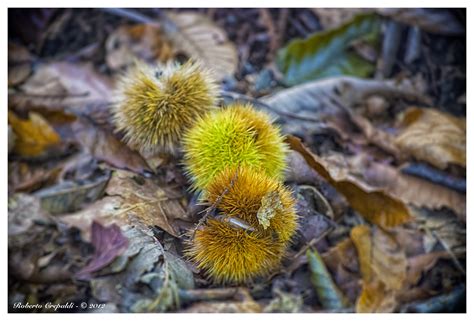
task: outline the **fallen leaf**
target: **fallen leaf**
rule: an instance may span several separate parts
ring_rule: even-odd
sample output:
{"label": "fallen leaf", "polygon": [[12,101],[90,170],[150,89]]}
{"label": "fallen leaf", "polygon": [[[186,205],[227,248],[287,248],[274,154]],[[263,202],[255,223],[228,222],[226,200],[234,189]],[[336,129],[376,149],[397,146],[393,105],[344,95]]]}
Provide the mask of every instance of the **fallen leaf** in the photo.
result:
{"label": "fallen leaf", "polygon": [[243,288],[236,288],[234,293],[238,294],[239,300],[226,300],[222,302],[204,302],[196,303],[192,305],[188,308],[181,312],[188,313],[259,313],[264,312],[262,308],[252,297],[247,289]]}
{"label": "fallen leaf", "polygon": [[262,197],[261,202],[261,206],[257,212],[257,216],[259,224],[265,229],[270,226],[270,221],[278,212],[283,211],[283,205],[281,201],[280,197],[277,191],[271,191]]}
{"label": "fallen leaf", "polygon": [[368,120],[354,112],[354,106],[364,103],[366,99],[376,94],[387,99],[400,99],[423,102],[423,104],[429,104],[430,100],[419,91],[415,90],[413,84],[407,80],[403,81],[362,79],[348,76],[339,76],[330,78],[313,81],[278,91],[271,95],[258,99],[268,106],[264,108],[280,125],[284,133],[295,135],[299,137],[304,137],[306,141],[312,145],[312,141],[316,135],[327,134],[338,137],[343,141],[348,141],[360,145],[367,145],[372,144],[390,153],[396,153],[397,148],[391,135],[373,126]]}
{"label": "fallen leaf", "polygon": [[466,224],[445,211],[437,211],[437,212],[423,210],[413,211],[420,228],[426,231],[423,241],[426,253],[431,252],[438,243],[441,243],[442,247],[452,254],[452,257],[459,255],[464,255],[466,252]]}
{"label": "fallen leaf", "polygon": [[189,221],[191,220],[185,210],[185,198],[180,190],[167,186],[165,187],[157,185],[153,180],[137,176],[130,172],[117,170],[113,174],[106,188],[105,193],[109,195],[94,203],[82,210],[73,214],[60,216],[59,219],[70,226],[74,226],[80,229],[85,240],[89,239],[89,226],[94,220],[102,224],[108,224],[115,223],[121,227],[125,227],[138,221],[147,226],[157,226],[175,237],[179,235],[175,222],[177,220]]}
{"label": "fallen leaf", "polygon": [[136,209],[131,212],[140,219],[139,220],[148,225],[155,225],[160,227],[172,235],[178,236],[173,223],[174,220],[180,220],[189,221],[190,219],[187,215],[185,208],[186,203],[184,195],[180,188],[168,186],[160,186],[149,179],[140,180],[135,178],[131,173],[123,171],[116,171],[113,176],[106,189],[106,193],[110,195],[121,195],[127,204],[131,206],[137,205]]}
{"label": "fallen leaf", "polygon": [[161,29],[154,25],[148,24],[138,24],[130,26],[121,26],[108,37],[105,45],[106,51],[106,63],[113,71],[121,70],[133,64],[136,58],[150,63],[165,62],[174,57],[170,41],[165,38]]}
{"label": "fallen leaf", "polygon": [[382,282],[377,281],[369,284],[364,283],[361,294],[356,304],[356,313],[387,313],[394,312],[397,306],[395,295],[393,290],[387,290]]}
{"label": "fallen leaf", "polygon": [[424,108],[409,108],[403,115],[401,132],[397,135],[396,140],[397,145],[404,151],[419,160],[426,161],[439,168],[444,169],[450,164],[455,164],[466,167],[466,118],[458,118],[434,109]]}
{"label": "fallen leaf", "polygon": [[148,175],[152,173],[152,171],[141,155],[136,151],[131,150],[128,146],[117,138],[111,133],[103,129],[99,126],[86,119],[81,119],[72,125],[76,140],[81,144],[86,151],[100,161],[104,161],[117,168],[122,169],[128,169],[142,175]]}
{"label": "fallen leaf", "polygon": [[8,120],[16,136],[15,145],[13,151],[19,155],[24,157],[28,157],[32,158],[46,155],[49,150],[59,145],[61,141],[60,137],[47,121],[39,114],[33,112],[29,113],[29,118],[25,120],[18,118],[12,111],[8,111]]}
{"label": "fallen leaf", "polygon": [[408,285],[416,285],[420,279],[423,273],[425,273],[433,268],[439,259],[449,259],[450,257],[449,253],[445,251],[439,251],[423,254],[409,258],[408,261],[408,268],[406,281]]}
{"label": "fallen leaf", "polygon": [[348,306],[348,302],[347,300],[334,282],[323,261],[317,250],[308,250],[306,254],[311,273],[311,281],[316,291],[320,304],[326,309],[341,309]]}
{"label": "fallen leaf", "polygon": [[397,169],[385,164],[374,162],[369,162],[360,159],[365,156],[361,155],[358,157],[350,158],[345,160],[345,164],[353,174],[355,176],[363,177],[363,180],[372,186],[380,188],[407,204],[422,208],[423,207],[436,210],[444,208],[452,209],[458,216],[461,220],[466,221],[466,195],[454,190],[411,175],[407,175],[402,173]]}
{"label": "fallen leaf", "polygon": [[176,13],[168,12],[166,15],[167,19],[164,24],[164,30],[168,37],[173,43],[176,49],[182,51],[192,59],[197,60],[214,72],[215,77],[221,80],[227,76],[231,75],[237,70],[238,59],[237,50],[232,42],[228,40],[226,33],[205,16],[199,13],[191,12],[182,12]]}
{"label": "fallen leaf", "polygon": [[363,284],[362,291],[356,304],[356,310],[358,313],[377,312],[393,312],[396,308],[398,304],[395,299],[397,291],[402,289],[405,284],[407,276],[407,269],[408,263],[404,252],[393,236],[375,227],[371,228],[366,225],[358,225],[351,230],[351,238],[357,249],[360,268],[363,280]]}
{"label": "fallen leaf", "polygon": [[169,252],[165,251],[163,247],[148,229],[139,224],[122,228],[123,234],[128,240],[128,248],[110,264],[99,272],[102,276],[91,279],[92,297],[100,301],[115,303],[119,308],[121,312],[164,312],[170,309],[179,307],[179,299],[178,295],[179,289],[190,289],[194,287],[192,272],[187,268],[182,259]]}
{"label": "fallen leaf", "polygon": [[316,79],[340,75],[351,75],[361,77],[366,77],[374,71],[375,66],[354,53],[347,50],[351,42],[359,38],[368,37],[376,38],[379,32],[379,22],[378,17],[372,14],[362,14],[355,17],[350,21],[337,28],[320,32],[317,32],[305,39],[297,39],[292,41],[285,47],[279,50],[277,54],[276,63],[278,67],[283,74],[285,83],[290,86]]}
{"label": "fallen leaf", "polygon": [[28,49],[23,46],[13,43],[9,41],[8,44],[8,86],[13,86],[18,85],[25,81],[28,78],[32,71],[32,67],[33,57],[28,50]]}
{"label": "fallen leaf", "polygon": [[96,106],[101,106],[101,110],[108,109],[108,104],[112,99],[112,91],[113,87],[110,79],[102,74],[97,73],[91,63],[81,64],[76,64],[64,62],[53,62],[55,63],[42,64],[37,67],[32,75],[18,89],[9,92],[9,106],[19,111],[28,111],[34,108],[40,108],[52,111],[67,111],[77,115],[81,115],[94,116],[93,112],[98,113]]}
{"label": "fallen leaf", "polygon": [[91,227],[91,242],[94,247],[94,254],[91,260],[86,266],[76,273],[75,277],[80,280],[90,280],[92,273],[100,270],[109,264],[127,248],[128,244],[128,240],[122,233],[119,226],[112,224],[109,226],[105,227],[94,221]]}
{"label": "fallen leaf", "polygon": [[80,230],[82,239],[88,242],[91,242],[90,227],[93,222],[96,221],[102,225],[113,224],[123,227],[128,225],[128,215],[127,211],[121,210],[122,206],[122,201],[120,196],[108,196],[94,202],[78,212],[55,216],[59,221],[70,227],[74,227]]}
{"label": "fallen leaf", "polygon": [[41,200],[42,209],[51,214],[58,214],[76,211],[83,207],[88,203],[93,202],[101,197],[110,177],[110,171],[100,173],[99,175],[92,175],[86,179],[78,181],[66,180],[50,187],[44,188],[33,194]]}
{"label": "fallen leaf", "polygon": [[343,168],[330,167],[327,162],[307,149],[298,138],[292,136],[288,136],[287,141],[292,149],[299,152],[303,156],[310,166],[314,169],[343,195],[344,195],[352,207],[367,219],[381,226],[389,227],[405,223],[411,219],[409,210],[403,202],[393,197],[382,189],[374,187],[346,175],[342,171]]}
{"label": "fallen leaf", "polygon": [[351,238],[357,249],[362,277],[365,284],[369,284],[375,281],[380,281],[390,290],[400,290],[403,286],[406,279],[407,269],[407,260],[404,252],[393,236],[376,227],[371,228],[366,225],[358,225],[351,230]]}
{"label": "fallen leaf", "polygon": [[[347,197],[345,193],[350,193],[353,187],[347,183],[341,186],[339,182],[349,181],[365,191],[382,191],[390,198],[398,202],[402,202],[405,206],[414,206],[418,208],[427,208],[436,210],[446,208],[452,209],[458,216],[461,220],[465,221],[466,209],[466,199],[465,195],[454,190],[411,175],[404,174],[400,170],[389,165],[374,161],[371,156],[361,152],[356,156],[346,157],[341,154],[333,153],[332,155],[322,158],[313,154],[312,156],[317,157],[321,171],[325,171],[331,177],[328,181],[340,192]],[[368,220],[375,220],[380,224],[385,224],[382,217],[365,216]],[[318,171],[318,168],[314,167],[314,163],[311,159],[308,164]],[[360,202],[364,199],[360,191],[359,193],[360,198],[356,201]],[[364,207],[364,203],[357,206]],[[306,147],[305,153],[309,152]],[[347,191],[343,188],[350,189]],[[321,175],[326,179],[325,175]],[[294,139],[290,137],[287,139]],[[412,209],[408,211],[411,213]]]}
{"label": "fallen leaf", "polygon": [[354,303],[360,293],[360,275],[358,262],[353,258],[357,257],[357,252],[355,247],[350,238],[347,238],[341,241],[321,255],[324,261],[329,271],[330,270],[335,282],[349,300]]}
{"label": "fallen leaf", "polygon": [[10,162],[8,165],[8,187],[10,192],[31,192],[43,187],[51,185],[57,182],[58,179],[62,170],[62,165],[56,166],[47,166],[44,164],[39,165],[35,164],[30,164],[26,162]]}

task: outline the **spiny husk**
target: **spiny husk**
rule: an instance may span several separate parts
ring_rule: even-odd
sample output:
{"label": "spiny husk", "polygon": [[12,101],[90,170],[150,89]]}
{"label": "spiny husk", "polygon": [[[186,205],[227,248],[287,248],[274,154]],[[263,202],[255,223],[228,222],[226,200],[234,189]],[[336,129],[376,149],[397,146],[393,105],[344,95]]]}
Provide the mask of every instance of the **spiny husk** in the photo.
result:
{"label": "spiny husk", "polygon": [[[215,204],[221,215],[237,218],[250,226],[252,230],[237,227],[222,220],[214,218],[209,218],[204,226],[194,232],[194,237],[189,244],[186,252],[216,283],[240,283],[248,281],[258,276],[265,276],[278,267],[283,256],[297,227],[297,216],[295,210],[295,202],[289,191],[279,182],[267,176],[248,167],[239,167],[235,169],[226,169],[214,179],[207,190],[209,203]],[[270,220],[270,225],[266,227],[262,226],[257,218],[257,213],[262,205],[262,199],[271,192],[276,192],[281,206],[274,206],[275,214]]]}
{"label": "spiny husk", "polygon": [[190,61],[182,65],[174,64],[160,65],[152,67],[139,62],[119,79],[117,91],[117,103],[112,107],[113,118],[116,128],[124,133],[124,140],[128,145],[144,154],[154,154],[158,152],[176,152],[185,129],[191,127],[198,118],[213,109],[216,103],[218,92],[218,87],[208,72],[195,63]]}
{"label": "spiny husk", "polygon": [[249,167],[263,172],[270,177],[279,180],[283,179],[286,164],[285,160],[288,149],[278,127],[273,125],[267,113],[255,110],[250,104],[232,104],[222,109],[206,115],[197,122],[183,137],[183,146],[185,154],[185,163],[187,171],[195,189],[205,189],[211,180],[224,169],[238,165]]}

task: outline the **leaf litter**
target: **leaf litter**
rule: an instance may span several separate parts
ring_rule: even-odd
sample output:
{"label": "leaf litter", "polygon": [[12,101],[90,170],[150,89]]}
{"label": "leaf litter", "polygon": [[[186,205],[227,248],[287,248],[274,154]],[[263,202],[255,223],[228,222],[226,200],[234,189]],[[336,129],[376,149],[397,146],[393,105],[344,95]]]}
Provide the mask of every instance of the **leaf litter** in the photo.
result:
{"label": "leaf litter", "polygon": [[[39,29],[29,35],[16,26],[9,41],[9,147],[8,242],[9,264],[9,310],[15,301],[45,302],[52,298],[58,302],[106,303],[106,307],[92,312],[421,312],[462,310],[465,298],[466,258],[466,200],[465,187],[466,157],[466,127],[465,112],[463,67],[446,57],[461,52],[456,36],[465,33],[458,11],[414,9],[298,9],[141,10],[121,9],[48,11],[14,12],[18,19],[38,19]],[[114,79],[135,60],[156,61],[196,59],[213,70],[222,83],[224,101],[244,100],[270,113],[286,135],[290,150],[286,181],[296,195],[301,227],[281,268],[267,279],[239,287],[213,286],[182,253],[185,233],[199,221],[199,205],[189,189],[178,159],[166,157],[149,158],[123,144],[110,121],[109,108],[114,99]],[[395,21],[424,35],[443,43],[448,50],[441,52],[423,40],[417,44],[424,49],[423,59],[392,66],[385,79],[378,79],[378,69],[386,57],[378,45],[390,35],[384,28]],[[81,14],[98,18],[92,24],[105,24],[110,32],[99,31],[92,37],[77,37],[85,41],[76,55],[68,51],[49,54],[59,38],[69,33],[68,27],[84,32]],[[268,209],[280,201],[271,194],[262,199],[259,220],[264,227],[275,213]],[[459,92],[453,101],[443,92],[453,90]],[[403,47],[394,59],[403,59]]]}

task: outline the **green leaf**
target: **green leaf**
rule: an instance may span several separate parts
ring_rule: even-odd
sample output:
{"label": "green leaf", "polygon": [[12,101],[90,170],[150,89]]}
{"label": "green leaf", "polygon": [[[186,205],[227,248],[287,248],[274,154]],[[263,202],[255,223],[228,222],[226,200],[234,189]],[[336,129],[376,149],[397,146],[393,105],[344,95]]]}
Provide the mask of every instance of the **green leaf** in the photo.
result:
{"label": "green leaf", "polygon": [[333,281],[320,255],[316,250],[313,251],[307,250],[307,257],[311,273],[311,281],[316,291],[319,300],[324,309],[341,309],[348,306],[348,301]]}
{"label": "green leaf", "polygon": [[380,23],[379,17],[373,14],[363,14],[355,17],[347,23],[337,28],[315,33],[306,39],[297,39],[292,41],[285,47],[279,50],[277,54],[276,63],[278,67],[284,76],[284,82],[288,85],[293,85],[320,78],[341,75],[351,75],[361,77],[366,77],[374,72],[374,64],[365,60],[355,53],[350,51],[349,47],[352,42],[357,39],[369,39],[372,41],[378,36]]}

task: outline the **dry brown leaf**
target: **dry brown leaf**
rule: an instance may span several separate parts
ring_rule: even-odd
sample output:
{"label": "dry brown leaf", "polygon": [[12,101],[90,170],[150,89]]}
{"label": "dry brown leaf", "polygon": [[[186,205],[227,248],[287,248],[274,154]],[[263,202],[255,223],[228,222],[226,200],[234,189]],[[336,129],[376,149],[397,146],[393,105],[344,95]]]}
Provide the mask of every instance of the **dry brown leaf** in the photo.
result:
{"label": "dry brown leaf", "polygon": [[466,224],[445,211],[440,211],[436,212],[419,210],[413,212],[420,226],[425,232],[423,241],[426,253],[431,252],[438,242],[447,250],[447,251],[457,255],[464,255],[466,252]]}
{"label": "dry brown leaf", "polygon": [[387,313],[392,312],[396,309],[397,305],[395,294],[394,290],[387,290],[382,282],[376,281],[369,284],[364,284],[363,287],[362,292],[356,304],[356,313]]}
{"label": "dry brown leaf", "polygon": [[59,221],[71,227],[75,227],[81,231],[82,238],[86,241],[91,241],[90,228],[91,224],[95,221],[103,225],[116,224],[121,227],[129,226],[128,217],[128,213],[125,207],[121,207],[123,203],[121,197],[117,196],[107,196],[93,203],[81,211],[70,214],[61,215],[56,217]]}
{"label": "dry brown leaf", "polygon": [[[373,161],[370,156],[363,153],[353,157],[346,157],[340,154],[334,154],[323,159],[313,154],[299,142],[294,141],[289,145],[304,156],[309,165],[336,187],[339,192],[346,196],[351,205],[363,215],[362,210],[369,205],[365,203],[364,192],[375,191],[382,191],[387,199],[391,199],[402,203],[406,206],[410,205],[422,208],[439,209],[445,207],[453,210],[465,222],[466,208],[466,195],[448,188],[411,175],[403,174],[397,169],[385,164]],[[381,215],[370,217],[366,213],[365,217],[373,222],[382,226],[394,226],[397,222],[384,222],[385,217]],[[352,197],[353,202],[345,193],[357,193]],[[288,137],[289,141],[294,140],[294,137]],[[399,223],[404,222],[401,215]],[[329,175],[324,176],[322,171]],[[359,186],[356,190],[353,185]],[[357,199],[355,195],[360,195]],[[375,200],[375,196],[370,196]],[[399,217],[395,215],[396,220]],[[313,161],[314,157],[318,158]]]}
{"label": "dry brown leaf", "polygon": [[54,147],[57,147],[61,141],[60,137],[47,121],[39,114],[33,112],[29,113],[29,119],[25,120],[19,118],[11,111],[8,112],[8,120],[16,136],[16,139],[14,148],[14,152],[23,157],[36,157],[45,155],[48,150]]}
{"label": "dry brown leaf", "polygon": [[393,236],[376,227],[371,228],[366,225],[361,225],[354,227],[351,231],[351,238],[357,249],[359,260],[359,264],[363,280],[363,287],[362,292],[356,304],[356,311],[360,313],[375,312],[391,312],[396,308],[397,304],[395,297],[397,291],[402,289],[405,284],[407,276],[407,269],[408,263],[404,252]]}
{"label": "dry brown leaf", "polygon": [[33,74],[20,86],[18,91],[13,91],[9,92],[9,106],[17,110],[28,111],[34,108],[39,108],[54,111],[64,111],[65,109],[72,111],[76,114],[82,114],[91,115],[91,109],[93,105],[99,105],[104,108],[108,108],[107,103],[111,101],[112,97],[112,83],[109,78],[101,74],[97,73],[91,63],[83,64],[76,64],[64,62],[56,62],[47,64],[39,65]]}
{"label": "dry brown leaf", "polygon": [[406,280],[407,285],[416,285],[421,277],[423,273],[427,272],[435,266],[439,259],[449,259],[450,257],[449,253],[445,251],[438,251],[424,254],[409,258],[408,263],[407,279]]}
{"label": "dry brown leaf", "polygon": [[360,293],[359,284],[360,279],[358,262],[353,258],[357,257],[357,252],[353,242],[352,242],[350,238],[346,238],[331,248],[326,252],[321,255],[328,269],[330,270],[335,282],[339,288],[343,291],[345,295],[351,302],[355,302]]}
{"label": "dry brown leaf", "polygon": [[32,69],[32,64],[33,58],[28,49],[20,45],[13,43],[9,41],[8,46],[8,86],[14,86],[19,84],[26,80],[31,73]]}
{"label": "dry brown leaf", "polygon": [[107,131],[86,119],[80,119],[73,124],[72,128],[74,132],[76,141],[83,146],[85,150],[99,160],[104,161],[117,168],[122,169],[127,169],[143,175],[151,173],[152,171],[142,156],[136,151],[131,150],[128,146],[117,138],[110,132]]}
{"label": "dry brown leaf", "polygon": [[360,225],[355,227],[351,230],[350,237],[356,247],[358,254],[359,266],[364,283],[371,283],[375,277],[371,266],[372,248],[373,244],[371,238],[371,230],[369,226],[365,225]]}
{"label": "dry brown leaf", "polygon": [[371,283],[375,280],[383,282],[388,290],[400,290],[403,286],[406,278],[407,266],[407,260],[404,252],[393,236],[376,227],[371,228],[366,225],[360,225],[353,228],[351,232],[351,238],[357,249],[361,273],[365,284]]}
{"label": "dry brown leaf", "polygon": [[396,136],[396,144],[405,152],[411,155],[418,160],[426,161],[435,166],[441,169],[445,169],[449,164],[456,164],[466,167],[466,122],[465,118],[458,118],[448,114],[432,109],[412,107],[403,114],[402,125],[402,131]]}
{"label": "dry brown leaf", "polygon": [[42,65],[36,70],[34,74],[21,88],[25,93],[33,95],[59,95],[63,94],[72,96],[81,97],[91,100],[95,99],[100,100],[111,97],[111,83],[109,79],[97,73],[94,69],[92,64],[77,64],[58,62],[49,64]]}
{"label": "dry brown leaf", "polygon": [[8,185],[10,192],[31,192],[38,189],[55,183],[58,179],[62,170],[63,164],[54,167],[43,164],[39,165],[35,164],[30,164],[26,162],[14,162],[8,164]]}
{"label": "dry brown leaf", "polygon": [[229,41],[225,32],[205,16],[199,13],[190,12],[170,13],[167,13],[168,21],[165,22],[164,30],[173,43],[175,48],[183,52],[191,58],[200,62],[213,71],[216,77],[220,80],[229,75],[231,75],[236,71],[238,62],[237,50],[232,42]]}
{"label": "dry brown leaf", "polygon": [[313,168],[342,194],[344,195],[352,207],[367,219],[374,223],[384,227],[390,227],[404,223],[411,219],[409,211],[405,204],[398,199],[393,197],[383,190],[379,188],[368,185],[361,181],[350,176],[344,175],[343,168],[331,167],[326,161],[314,154],[307,148],[302,143],[298,138],[292,136],[288,136],[287,141],[292,149],[300,153],[312,168]]}
{"label": "dry brown leaf", "polygon": [[371,161],[369,156],[361,153],[357,156],[343,158],[342,160],[337,157],[326,158],[327,163],[337,168],[338,174],[342,177],[351,176],[366,184],[383,190],[393,197],[400,200],[406,204],[412,205],[418,207],[425,207],[431,209],[441,209],[444,207],[454,210],[458,217],[465,221],[466,209],[466,196],[454,190],[411,175],[403,174],[399,170],[388,165]]}
{"label": "dry brown leaf", "polygon": [[161,29],[154,25],[148,24],[140,24],[131,26],[121,26],[110,35],[106,42],[106,64],[113,70],[120,70],[132,64],[137,58],[144,61],[152,63],[158,61],[165,62],[174,57],[170,42],[164,37]]}
{"label": "dry brown leaf", "polygon": [[172,221],[179,219],[182,220],[189,220],[185,209],[186,201],[181,190],[166,186],[159,186],[149,179],[138,180],[132,173],[124,171],[116,171],[113,176],[106,189],[106,193],[110,195],[121,195],[129,205],[138,205],[135,210],[130,211],[146,225],[157,225],[174,236],[178,236]]}
{"label": "dry brown leaf", "polygon": [[83,210],[73,214],[60,216],[60,220],[69,225],[74,226],[81,230],[85,239],[89,239],[89,232],[90,226],[94,220],[102,224],[108,225],[114,223],[122,227],[133,224],[138,221],[142,224],[150,226],[157,226],[172,235],[177,237],[179,235],[177,229],[174,224],[175,220],[179,219],[184,221],[189,220],[185,210],[185,200],[181,192],[169,187],[162,187],[155,184],[152,180],[143,178],[127,171],[116,170],[113,174],[105,190],[106,194],[110,195],[92,204]]}

